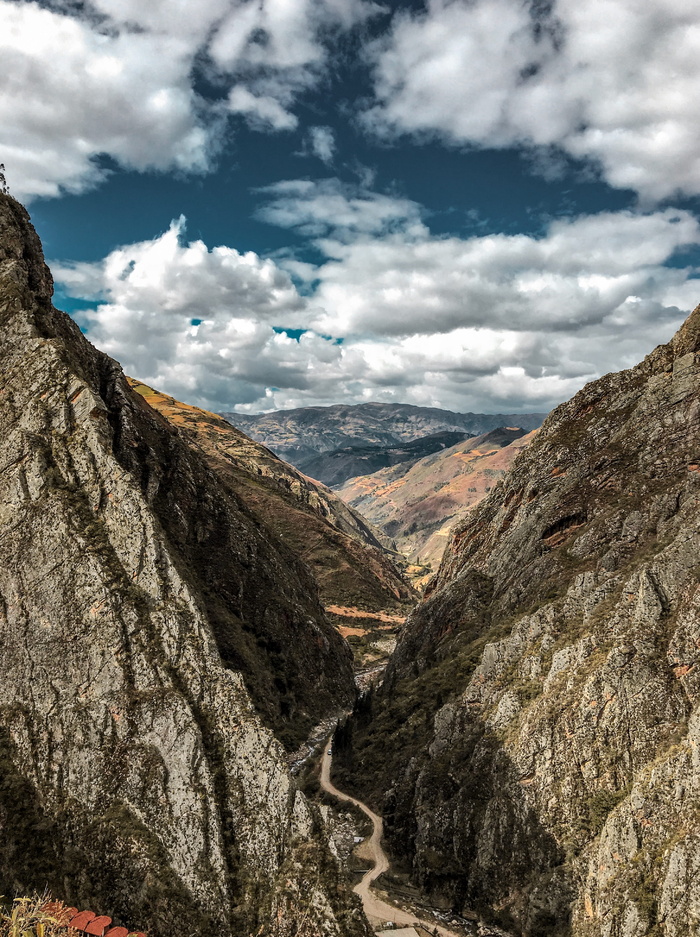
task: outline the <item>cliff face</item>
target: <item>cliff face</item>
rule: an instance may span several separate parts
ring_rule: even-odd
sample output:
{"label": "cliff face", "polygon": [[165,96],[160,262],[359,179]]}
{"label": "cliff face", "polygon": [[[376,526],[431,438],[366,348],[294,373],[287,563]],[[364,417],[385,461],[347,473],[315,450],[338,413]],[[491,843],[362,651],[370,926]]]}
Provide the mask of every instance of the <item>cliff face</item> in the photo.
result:
{"label": "cliff face", "polygon": [[203,456],[214,473],[240,495],[247,507],[309,567],[316,581],[323,605],[358,606],[371,611],[399,608],[412,602],[415,594],[394,565],[383,536],[332,492],[282,461],[270,451],[215,414],[181,403],[130,378],[131,384],[149,405],[176,427]]}
{"label": "cliff face", "polygon": [[700,926],[700,760],[700,306],[669,345],[659,347],[636,368],[596,380],[554,412],[496,489],[458,526],[428,597],[409,620],[370,718],[355,721],[344,762],[384,810],[393,852],[434,896],[458,908],[477,906],[518,933],[599,937],[696,934]]}
{"label": "cliff face", "polygon": [[4,894],[48,885],[60,897],[148,929],[150,933],[362,934],[365,926],[343,899],[320,821],[287,775],[282,748],[258,715],[280,732],[294,735],[324,711],[347,702],[352,691],[349,652],[322,614],[310,576],[281,544],[276,543],[183,438],[130,390],[117,364],[91,347],[71,320],[51,307],[51,279],[26,213],[14,200],[0,196],[0,741],[0,889]]}

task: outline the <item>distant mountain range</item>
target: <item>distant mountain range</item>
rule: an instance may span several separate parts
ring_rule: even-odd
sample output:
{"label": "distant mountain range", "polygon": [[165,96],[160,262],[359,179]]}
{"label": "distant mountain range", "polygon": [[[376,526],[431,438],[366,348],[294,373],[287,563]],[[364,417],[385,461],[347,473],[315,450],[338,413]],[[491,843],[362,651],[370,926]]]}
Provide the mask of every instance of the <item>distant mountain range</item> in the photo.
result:
{"label": "distant mountain range", "polygon": [[350,446],[319,453],[313,457],[303,460],[303,471],[311,477],[331,486],[338,486],[358,476],[364,476],[392,466],[406,463],[410,465],[430,454],[444,450],[466,439],[471,439],[472,435],[462,432],[447,431],[428,435],[400,445],[378,446]]}
{"label": "distant mountain range", "polygon": [[[437,440],[433,449],[426,441],[426,448],[414,454],[418,458],[454,444],[467,437],[480,435],[501,427],[519,427],[527,432],[540,426],[546,413],[506,414],[460,413],[436,408],[420,407],[407,404],[367,403],[355,405],[340,405],[282,410],[254,416],[225,411],[222,416],[257,441],[266,445],[278,455],[306,473],[327,483],[337,485],[356,475],[366,474],[413,457],[410,451],[404,460],[389,452],[380,455],[375,449],[405,449],[406,444],[443,434],[462,434],[449,440]],[[335,453],[319,461],[319,453]],[[365,453],[357,452],[358,449],[371,449]]]}

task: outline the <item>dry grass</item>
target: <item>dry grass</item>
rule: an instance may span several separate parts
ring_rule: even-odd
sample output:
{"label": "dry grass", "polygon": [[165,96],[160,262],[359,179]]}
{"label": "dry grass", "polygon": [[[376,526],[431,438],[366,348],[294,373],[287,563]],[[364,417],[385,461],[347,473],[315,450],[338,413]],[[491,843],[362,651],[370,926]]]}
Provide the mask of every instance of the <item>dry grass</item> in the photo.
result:
{"label": "dry grass", "polygon": [[6,906],[0,908],[0,937],[59,937],[65,937],[69,921],[72,915],[67,907],[61,902],[44,897],[16,898],[8,909]]}
{"label": "dry grass", "polygon": [[[80,937],[81,932],[67,927],[75,913],[75,909],[65,905],[62,901],[54,900],[48,895],[17,898],[10,902],[0,896],[0,937]],[[130,933],[128,937],[137,937],[136,933]]]}

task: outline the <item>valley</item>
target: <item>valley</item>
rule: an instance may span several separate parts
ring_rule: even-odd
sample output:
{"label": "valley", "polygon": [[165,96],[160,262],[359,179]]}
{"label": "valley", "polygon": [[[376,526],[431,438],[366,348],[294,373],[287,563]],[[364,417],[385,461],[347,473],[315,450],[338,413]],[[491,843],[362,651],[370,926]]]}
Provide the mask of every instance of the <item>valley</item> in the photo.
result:
{"label": "valley", "polygon": [[320,780],[321,789],[342,802],[347,802],[355,805],[368,817],[372,826],[371,835],[355,850],[355,854],[371,863],[370,867],[355,887],[354,892],[361,898],[365,914],[377,929],[390,924],[413,928],[418,937],[425,935],[441,935],[441,937],[463,937],[464,931],[449,930],[434,920],[427,920],[419,913],[415,913],[383,900],[376,895],[373,886],[376,881],[390,869],[390,862],[382,846],[383,832],[383,819],[360,801],[343,793],[335,787],[330,779],[332,760],[332,736],[326,740],[322,750]]}
{"label": "valley", "polygon": [[[370,937],[374,933],[453,937],[694,937],[700,928],[700,764],[700,306],[673,337],[634,367],[594,380],[549,415],[465,414],[392,404],[313,408],[248,417],[245,430],[127,375],[52,304],[53,282],[28,214],[16,200],[0,193],[0,893],[9,896],[50,894],[76,907],[97,907],[117,923],[138,921],[151,937],[216,934],[226,937]],[[385,464],[327,487],[276,453],[331,462],[353,449],[345,467],[362,465],[366,450]]]}

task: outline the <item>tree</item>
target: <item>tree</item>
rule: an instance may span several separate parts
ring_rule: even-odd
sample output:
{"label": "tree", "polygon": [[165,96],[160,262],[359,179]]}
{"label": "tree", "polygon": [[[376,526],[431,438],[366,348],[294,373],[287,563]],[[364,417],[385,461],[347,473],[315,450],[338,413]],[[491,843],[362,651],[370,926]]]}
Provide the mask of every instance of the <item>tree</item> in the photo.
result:
{"label": "tree", "polygon": [[9,188],[7,184],[6,179],[4,172],[5,168],[4,163],[0,163],[0,193],[5,195],[9,194]]}

